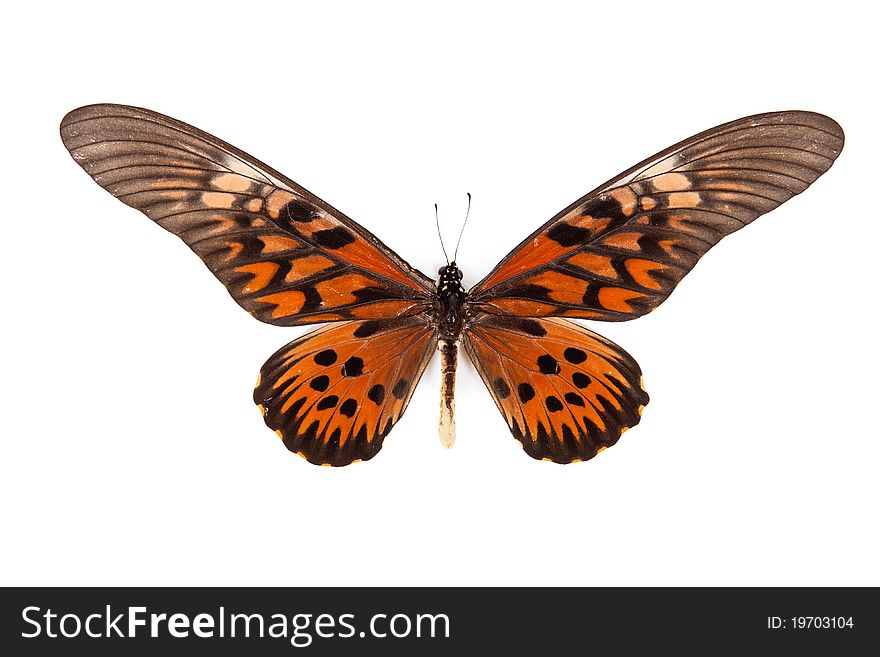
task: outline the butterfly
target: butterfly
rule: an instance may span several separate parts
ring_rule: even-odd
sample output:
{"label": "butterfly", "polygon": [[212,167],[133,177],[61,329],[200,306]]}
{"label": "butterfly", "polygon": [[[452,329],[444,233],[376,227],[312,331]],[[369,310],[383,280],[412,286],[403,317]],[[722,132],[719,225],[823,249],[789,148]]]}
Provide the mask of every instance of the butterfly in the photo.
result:
{"label": "butterfly", "polygon": [[713,244],[804,190],[831,166],[845,142],[841,127],[829,117],[806,111],[774,112],[747,117],[704,131],[647,159],[580,198],[531,234],[468,292],[462,286],[462,273],[454,259],[439,270],[437,282],[410,266],[369,231],[289,179],[240,150],[192,126],[145,109],[101,103],[76,109],[62,119],[61,138],[75,161],[104,189],[182,239],[203,261],[240,306],[261,321],[280,326],[325,324],[279,349],[261,368],[254,395],[265,421],[289,449],[315,464],[341,466],[374,457],[407,406],[415,387],[436,350],[441,356],[440,440],[448,447],[455,441],[454,394],[458,349],[463,346],[516,439],[530,457],[561,463],[584,461],[617,442],[623,432],[637,424],[648,399],[637,362],[617,345],[570,320],[628,321],[656,309]]}

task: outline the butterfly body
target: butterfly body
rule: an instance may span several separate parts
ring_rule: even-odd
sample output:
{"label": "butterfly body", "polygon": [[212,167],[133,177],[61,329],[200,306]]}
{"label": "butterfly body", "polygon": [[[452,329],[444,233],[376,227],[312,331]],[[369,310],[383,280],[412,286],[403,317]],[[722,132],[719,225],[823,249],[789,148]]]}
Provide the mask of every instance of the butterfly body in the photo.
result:
{"label": "butterfly body", "polygon": [[455,441],[454,400],[455,381],[457,366],[457,358],[461,335],[469,318],[468,296],[461,283],[463,274],[454,261],[439,269],[438,274],[435,319],[438,326],[438,349],[441,361],[441,378],[440,401],[441,411],[439,429],[441,444],[451,449]]}
{"label": "butterfly body", "polygon": [[725,237],[803,191],[830,167],[843,147],[843,131],[831,118],[808,111],[773,112],[739,119],[699,133],[637,164],[567,207],[530,235],[468,292],[461,285],[462,273],[454,261],[441,268],[436,282],[409,265],[363,227],[283,175],[231,145],[189,125],[148,110],[118,105],[91,105],[70,112],[61,123],[61,138],[75,161],[112,194],[182,239],[205,263],[239,305],[261,321],[280,326],[322,323],[321,327],[283,346],[263,366],[253,395],[265,421],[291,450],[315,464],[340,466],[372,458],[403,413],[428,362],[439,350],[441,371],[440,438],[447,447],[455,440],[454,391],[459,346],[463,348],[487,387],[510,430],[529,457],[561,463],[583,462],[616,443],[624,431],[636,425],[648,400],[638,364],[621,347],[575,323],[570,318],[610,321],[633,320],[659,306],[705,253]]}

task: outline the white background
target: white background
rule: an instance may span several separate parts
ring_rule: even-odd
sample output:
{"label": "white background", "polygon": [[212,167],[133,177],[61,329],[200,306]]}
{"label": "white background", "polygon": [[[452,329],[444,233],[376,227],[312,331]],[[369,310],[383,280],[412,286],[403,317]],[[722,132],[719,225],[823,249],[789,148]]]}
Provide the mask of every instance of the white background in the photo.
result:
{"label": "white background", "polygon": [[[606,3],[446,3],[430,8],[420,3],[188,3],[171,2],[44,5],[17,2],[4,18],[3,183],[2,449],[0,579],[3,584],[208,585],[660,585],[878,585],[877,254],[877,18],[853,3]],[[197,125],[259,157],[365,225],[416,267],[432,275],[443,261],[433,225],[433,203],[438,201],[447,242],[455,241],[469,190],[475,197],[459,260],[470,286],[537,225],[599,183],[671,143],[724,121],[769,110],[808,109],[834,116],[846,130],[847,143],[839,162],[808,191],[713,249],[659,310],[635,323],[591,325],[637,357],[652,399],[638,428],[591,462],[566,467],[530,460],[518,446],[469,363],[459,373],[457,446],[444,451],[437,438],[439,368],[431,364],[406,414],[373,461],[339,469],[314,467],[285,450],[250,400],[258,368],[278,347],[305,331],[259,324],[242,311],[185,245],[97,187],[69,157],[58,138],[59,119],[70,109],[98,101],[144,106]]]}

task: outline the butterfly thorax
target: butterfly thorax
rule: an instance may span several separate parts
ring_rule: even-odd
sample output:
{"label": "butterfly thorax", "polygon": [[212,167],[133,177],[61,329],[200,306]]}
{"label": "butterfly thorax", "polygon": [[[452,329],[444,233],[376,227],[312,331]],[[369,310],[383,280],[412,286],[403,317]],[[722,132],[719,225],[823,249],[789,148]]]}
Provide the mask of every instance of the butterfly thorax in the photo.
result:
{"label": "butterfly thorax", "polygon": [[439,269],[439,278],[437,284],[437,299],[435,307],[436,319],[438,326],[440,339],[457,342],[461,333],[465,319],[467,294],[461,284],[462,273],[454,261],[453,262]]}

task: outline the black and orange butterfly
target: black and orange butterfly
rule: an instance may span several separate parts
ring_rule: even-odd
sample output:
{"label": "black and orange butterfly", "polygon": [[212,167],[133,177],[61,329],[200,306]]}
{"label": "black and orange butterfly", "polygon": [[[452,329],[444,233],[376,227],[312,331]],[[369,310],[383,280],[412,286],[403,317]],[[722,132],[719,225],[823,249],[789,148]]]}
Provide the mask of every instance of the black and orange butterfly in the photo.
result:
{"label": "black and orange butterfly", "polygon": [[842,149],[844,138],[840,125],[824,115],[800,111],[768,113],[736,120],[696,135],[644,161],[573,203],[528,237],[470,292],[463,289],[461,272],[454,261],[441,268],[437,283],[407,264],[368,231],[292,181],[229,144],[184,123],[144,109],[102,103],[74,110],[63,119],[60,136],[74,159],[106,190],[181,238],[202,259],[239,305],[263,322],[283,326],[330,323],[282,347],[263,365],[254,395],[267,425],[278,433],[287,448],[316,464],[340,466],[372,458],[405,408],[436,347],[442,356],[441,439],[449,447],[454,441],[454,379],[460,342],[479,372],[516,439],[530,456],[563,464],[590,459],[639,422],[641,410],[648,402],[637,363],[617,345],[563,317],[625,322],[655,309],[716,242],[801,192],[830,167]]}

